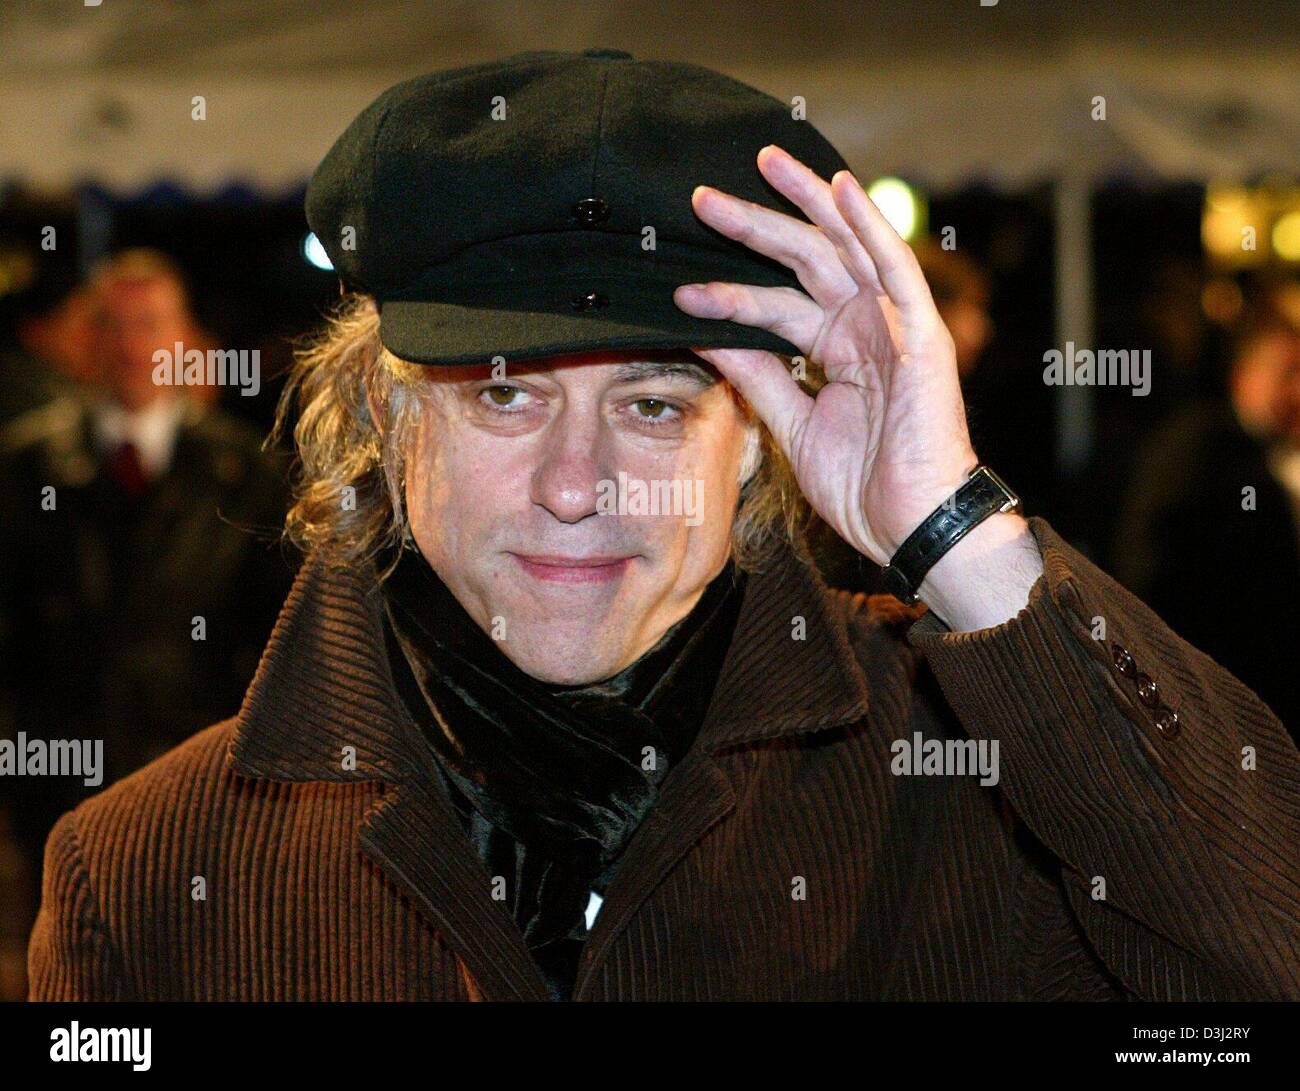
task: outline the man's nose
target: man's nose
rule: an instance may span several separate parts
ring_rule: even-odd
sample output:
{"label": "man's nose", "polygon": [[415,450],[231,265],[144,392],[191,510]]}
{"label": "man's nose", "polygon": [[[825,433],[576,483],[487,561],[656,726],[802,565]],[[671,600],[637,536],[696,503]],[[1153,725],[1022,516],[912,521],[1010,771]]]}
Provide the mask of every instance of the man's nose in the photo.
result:
{"label": "man's nose", "polygon": [[602,451],[603,441],[599,424],[591,413],[586,419],[577,419],[582,415],[568,409],[551,422],[542,445],[540,460],[531,478],[531,500],[546,509],[561,522],[576,523],[596,514],[601,481],[606,475]]}

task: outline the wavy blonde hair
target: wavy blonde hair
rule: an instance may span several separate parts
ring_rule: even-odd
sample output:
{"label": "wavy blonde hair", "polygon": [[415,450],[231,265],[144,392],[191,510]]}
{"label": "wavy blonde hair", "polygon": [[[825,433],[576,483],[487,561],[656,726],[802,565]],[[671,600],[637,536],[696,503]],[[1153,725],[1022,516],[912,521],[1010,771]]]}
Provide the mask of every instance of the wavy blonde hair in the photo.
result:
{"label": "wavy blonde hair", "polygon": [[[306,553],[314,553],[330,564],[354,567],[411,540],[405,512],[405,454],[410,434],[421,413],[420,387],[428,381],[425,367],[399,359],[380,343],[378,309],[370,296],[356,292],[343,297],[328,316],[322,329],[299,344],[288,379],[279,401],[270,444],[284,436],[296,411],[293,433],[297,454],[294,472],[294,499],[286,517],[285,536]],[[787,544],[807,560],[806,533],[812,515],[786,459],[769,432],[742,401],[752,429],[742,470],[743,483],[732,529],[732,557],[739,568],[752,571],[763,567]],[[807,385],[814,390],[824,381],[818,372]]]}

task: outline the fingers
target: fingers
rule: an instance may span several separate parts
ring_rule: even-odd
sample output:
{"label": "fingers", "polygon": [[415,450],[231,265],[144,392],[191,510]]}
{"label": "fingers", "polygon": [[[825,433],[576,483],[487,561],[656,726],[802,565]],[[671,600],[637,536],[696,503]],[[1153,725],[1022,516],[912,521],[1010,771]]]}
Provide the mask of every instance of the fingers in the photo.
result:
{"label": "fingers", "polygon": [[839,299],[855,290],[853,279],[847,272],[830,239],[816,227],[785,214],[742,199],[708,186],[697,186],[692,195],[693,208],[702,221],[725,236],[785,265],[795,272],[804,288],[817,300]]}
{"label": "fingers", "polygon": [[793,458],[794,445],[812,411],[814,399],[802,390],[778,355],[761,350],[692,348],[693,352],[714,365],[745,399],[766,425],[787,457]]}
{"label": "fingers", "polygon": [[685,312],[701,318],[729,320],[770,331],[788,340],[805,353],[810,350],[824,321],[824,311],[815,301],[793,288],[756,286],[726,282],[710,282],[705,284],[682,285],[674,291],[674,302]]}
{"label": "fingers", "polygon": [[[906,327],[929,329],[939,320],[929,288],[913,251],[892,227],[849,170],[839,172],[828,182],[783,149],[771,144],[760,150],[757,160],[760,171],[774,188],[802,210],[812,222],[812,227],[793,218],[713,190],[706,191],[725,200],[700,202],[730,227],[724,233],[793,267],[791,255],[798,255],[805,265],[813,266],[817,290],[800,273],[800,278],[816,300],[825,304],[859,288],[875,294],[888,294]],[[810,231],[821,236],[824,242],[812,248],[801,236]],[[824,243],[831,244],[839,270],[828,267]],[[845,276],[853,282],[854,288],[845,287]],[[836,294],[823,294],[823,287]]]}
{"label": "fingers", "polygon": [[932,325],[938,316],[929,288],[914,252],[896,232],[849,171],[840,171],[832,178],[830,188],[837,207],[870,256],[879,275],[881,285],[897,309],[904,324],[912,327]]}
{"label": "fingers", "polygon": [[798,207],[831,239],[841,260],[859,286],[878,293],[884,290],[873,261],[837,206],[830,185],[806,165],[776,145],[768,145],[758,152],[757,162],[761,173],[774,188]]}

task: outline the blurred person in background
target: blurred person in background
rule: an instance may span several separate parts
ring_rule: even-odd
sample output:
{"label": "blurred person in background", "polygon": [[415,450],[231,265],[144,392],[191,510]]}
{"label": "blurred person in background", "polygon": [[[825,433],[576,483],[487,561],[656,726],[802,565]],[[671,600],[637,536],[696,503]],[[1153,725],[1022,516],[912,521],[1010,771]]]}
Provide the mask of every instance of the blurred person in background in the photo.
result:
{"label": "blurred person in background", "polygon": [[1142,399],[1140,415],[1144,421],[1162,420],[1185,407],[1190,400],[1221,397],[1223,393],[1223,377],[1232,349],[1223,326],[1228,320],[1220,315],[1215,321],[1207,311],[1206,294],[1224,280],[1214,277],[1199,258],[1166,256],[1152,270],[1150,287],[1143,295],[1138,307],[1140,343],[1151,344],[1160,379]]}
{"label": "blurred person in background", "polygon": [[1114,547],[1114,574],[1161,614],[1178,634],[1207,652],[1253,688],[1295,734],[1300,723],[1300,474],[1300,319],[1293,302],[1300,285],[1290,284],[1270,289],[1257,315],[1242,329],[1232,354],[1226,398],[1201,399],[1172,417],[1141,449]]}
{"label": "blurred person in background", "polygon": [[85,285],[75,285],[48,312],[29,315],[19,326],[19,338],[25,350],[53,370],[56,376],[66,383],[83,384],[94,380],[98,372],[96,350],[98,327],[98,311],[90,290]]}
{"label": "blurred person in background", "polygon": [[[94,339],[80,386],[0,428],[0,637],[0,725],[9,739],[19,730],[51,739],[103,739],[102,783],[91,788],[72,777],[5,777],[0,785],[13,837],[32,877],[39,877],[43,842],[57,814],[174,746],[200,727],[235,712],[293,574],[284,554],[258,540],[258,531],[272,538],[283,518],[287,488],[283,465],[262,453],[259,435],[250,426],[211,408],[213,389],[154,384],[155,352],[207,345],[194,320],[180,272],[164,254],[136,249],[108,259],[66,306],[88,305]],[[37,342],[48,359],[57,360],[73,340],[71,318],[42,327]],[[29,931],[35,906],[6,904],[2,911],[21,917],[22,931]]]}
{"label": "blurred person in background", "polygon": [[970,379],[994,334],[994,325],[989,310],[990,287],[987,274],[974,259],[955,250],[947,250],[930,238],[916,243],[914,250],[931,292],[936,308],[953,338],[959,375],[964,383]]}
{"label": "blurred person in background", "polygon": [[51,275],[22,293],[7,308],[13,315],[0,342],[0,425],[90,379],[94,368],[94,308],[89,292],[69,275],[55,275]]}
{"label": "blurred person in background", "polygon": [[1132,300],[1112,298],[1109,311],[1118,316],[1104,321],[1105,311],[1099,311],[1098,344],[1148,346],[1151,352],[1151,381],[1144,396],[1134,398],[1128,388],[1094,387],[1094,432],[1092,453],[1086,471],[1060,489],[1059,506],[1068,511],[1074,536],[1114,567],[1124,568],[1130,561],[1110,556],[1121,533],[1122,506],[1112,498],[1124,496],[1140,467],[1139,455],[1148,450],[1148,441],[1192,406],[1227,405],[1225,381],[1233,351],[1228,328],[1237,320],[1220,313],[1212,319],[1205,300],[1217,281],[1199,258],[1166,255],[1153,257],[1145,281],[1132,284]]}

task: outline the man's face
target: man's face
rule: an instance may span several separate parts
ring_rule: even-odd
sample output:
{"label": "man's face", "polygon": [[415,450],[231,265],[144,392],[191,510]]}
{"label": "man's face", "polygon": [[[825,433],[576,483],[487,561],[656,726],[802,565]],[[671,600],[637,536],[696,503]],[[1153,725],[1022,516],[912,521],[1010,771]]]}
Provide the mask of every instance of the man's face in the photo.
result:
{"label": "man's face", "polygon": [[188,342],[194,328],[180,287],[167,278],[157,277],[152,279],[111,281],[97,287],[96,298],[100,337],[102,381],[114,398],[126,408],[134,410],[142,407],[170,389],[153,384],[154,353],[161,349],[174,353],[176,342]]}
{"label": "man's face", "polygon": [[1300,333],[1287,329],[1278,329],[1258,339],[1239,356],[1234,365],[1232,386],[1233,402],[1239,417],[1248,428],[1271,439],[1278,439],[1293,445],[1300,445]]}
{"label": "man's face", "polygon": [[541,681],[577,685],[610,677],[641,656],[690,609],[727,560],[748,422],[730,388],[709,366],[685,353],[666,359],[646,353],[622,352],[560,357],[509,367],[507,379],[493,379],[490,367],[431,368],[425,409],[407,454],[406,502],[413,535],[424,556],[471,616],[521,669]]}

